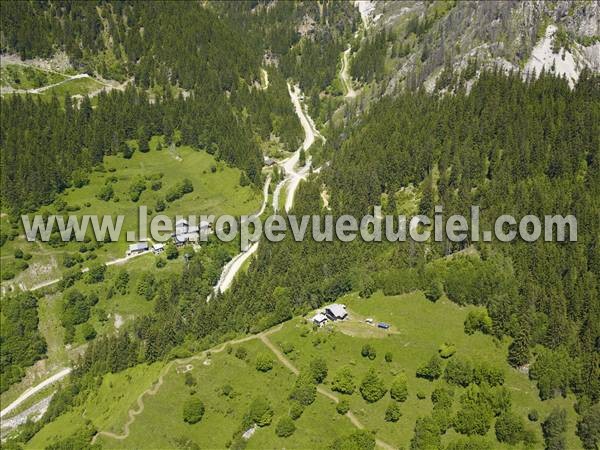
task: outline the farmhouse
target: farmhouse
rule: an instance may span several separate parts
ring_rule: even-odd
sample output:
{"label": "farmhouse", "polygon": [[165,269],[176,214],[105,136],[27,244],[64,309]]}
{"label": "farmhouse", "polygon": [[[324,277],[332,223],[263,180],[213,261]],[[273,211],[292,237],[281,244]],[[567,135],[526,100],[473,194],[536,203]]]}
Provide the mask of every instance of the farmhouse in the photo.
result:
{"label": "farmhouse", "polygon": [[337,320],[341,320],[345,319],[348,315],[345,305],[339,304],[333,304],[325,307],[325,314],[329,319],[334,321]]}
{"label": "farmhouse", "polygon": [[181,246],[185,245],[189,243],[197,243],[199,239],[199,233],[193,232],[185,232],[187,233],[176,234],[174,239],[177,246]]}
{"label": "farmhouse", "polygon": [[322,326],[325,324],[328,319],[327,316],[322,313],[317,313],[311,320],[315,325]]}
{"label": "farmhouse", "polygon": [[191,243],[197,243],[200,239],[200,233],[208,234],[211,228],[210,222],[205,221],[201,221],[199,225],[190,225],[187,220],[181,219],[176,222],[175,232],[173,235],[174,241],[177,246],[182,246]]}
{"label": "farmhouse", "polygon": [[201,221],[199,226],[197,225],[189,225],[188,221],[184,219],[181,219],[176,222],[175,232],[172,236],[176,245],[181,246],[190,243],[197,243],[200,239],[200,233],[208,234],[211,228],[210,222],[205,221]]}
{"label": "farmhouse", "polygon": [[129,245],[126,255],[128,256],[141,253],[146,251],[149,249],[148,244],[147,242],[140,242],[133,244]]}

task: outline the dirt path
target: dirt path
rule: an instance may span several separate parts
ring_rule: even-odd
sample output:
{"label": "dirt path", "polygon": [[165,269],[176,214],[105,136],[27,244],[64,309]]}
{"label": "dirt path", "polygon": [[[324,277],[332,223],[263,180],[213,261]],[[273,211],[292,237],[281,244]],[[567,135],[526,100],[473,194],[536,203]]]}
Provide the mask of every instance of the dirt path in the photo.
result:
{"label": "dirt path", "polygon": [[[119,265],[129,261],[129,260],[151,253],[151,249],[146,251],[130,255],[123,257],[108,261],[104,264],[107,266],[115,265]],[[61,278],[46,281],[35,285],[28,289],[23,290],[34,291],[55,284],[61,281]],[[86,267],[81,270],[82,273],[89,271],[89,268]]]}
{"label": "dirt path", "polygon": [[[317,138],[324,139],[317,129],[312,119],[304,109],[301,100],[302,94],[298,86],[293,86],[288,82],[288,92],[295,110],[305,134],[305,138],[301,146],[288,158],[278,163],[285,173],[285,178],[277,184],[274,190],[272,199],[273,211],[279,212],[279,200],[282,189],[286,185],[285,211],[289,212],[293,204],[295,193],[301,181],[307,177],[311,166],[309,156],[305,165],[296,170],[301,150],[307,151]],[[257,241],[249,248],[235,256],[223,269],[218,284],[213,288],[214,293],[223,292],[229,288],[239,271],[243,267],[246,260],[257,250],[259,244]],[[268,184],[265,183],[263,204],[259,213],[254,216],[260,216],[265,209],[268,197]],[[211,300],[209,295],[207,301]],[[270,183],[270,176],[267,183]]]}
{"label": "dirt path", "polygon": [[342,66],[340,72],[340,78],[346,90],[345,97],[350,98],[356,97],[357,93],[353,88],[352,81],[349,71],[349,56],[352,49],[350,44],[347,49],[343,52],[342,59]]}
{"label": "dirt path", "polygon": [[[293,373],[296,375],[300,374],[298,368],[294,366],[292,362],[268,339],[268,335],[277,331],[277,329],[273,329],[259,335],[260,339],[275,355],[280,362]],[[337,404],[340,400],[334,393],[319,384],[316,389],[318,393],[328,398]],[[358,418],[349,410],[346,415],[353,425],[357,428],[361,430],[365,428]],[[386,450],[393,450],[396,448],[379,439],[376,439],[376,444],[380,447]]]}
{"label": "dirt path", "polygon": [[125,440],[129,435],[131,426],[135,421],[136,417],[144,411],[145,407],[143,398],[147,395],[152,396],[156,395],[163,383],[165,376],[174,365],[186,364],[194,360],[202,360],[206,359],[208,353],[218,353],[222,351],[229,345],[238,344],[263,337],[264,335],[281,330],[282,324],[271,329],[258,334],[248,336],[239,339],[228,341],[215,348],[209,349],[197,355],[187,358],[173,360],[166,365],[160,373],[158,380],[152,386],[141,393],[136,400],[137,407],[129,409],[128,414],[128,420],[124,425],[122,434],[118,434],[106,431],[100,431],[92,438],[92,444],[94,444],[99,436],[104,436],[118,440]]}
{"label": "dirt path", "polygon": [[280,350],[270,341],[266,335],[259,336],[263,343],[272,351],[280,362],[293,373],[298,376],[299,370],[292,364],[290,360],[286,358]]}

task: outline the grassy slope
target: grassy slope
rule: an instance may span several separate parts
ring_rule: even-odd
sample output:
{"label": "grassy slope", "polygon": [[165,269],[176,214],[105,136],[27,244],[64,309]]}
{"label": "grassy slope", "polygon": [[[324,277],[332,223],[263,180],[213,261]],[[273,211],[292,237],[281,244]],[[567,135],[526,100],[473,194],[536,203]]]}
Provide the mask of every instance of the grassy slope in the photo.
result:
{"label": "grassy slope", "polygon": [[[167,151],[152,151],[146,154],[136,152],[130,160],[110,155],[105,160],[106,172],[92,172],[90,184],[80,189],[71,188],[63,196],[69,205],[78,204],[83,208],[74,214],[126,214],[125,225],[137,222],[137,205],[148,204],[153,207],[156,195],[162,196],[172,186],[185,177],[192,179],[195,191],[170,204],[165,212],[171,216],[178,214],[220,214],[225,213],[240,214],[255,211],[260,205],[260,194],[249,187],[239,187],[239,170],[217,163],[211,155],[184,147],[177,150],[183,161],[178,161]],[[131,260],[123,265],[109,267],[106,275],[107,281],[97,285],[87,285],[80,281],[75,286],[83,292],[96,291],[100,300],[92,312],[90,322],[99,334],[114,332],[115,313],[119,315],[126,321],[137,315],[149,312],[153,304],[136,294],[135,290],[141,273],[154,265],[154,256],[149,255]],[[77,253],[80,243],[70,243],[63,247],[54,248],[46,244],[27,242],[22,236],[12,241],[7,241],[0,251],[2,267],[15,262],[13,252],[17,247],[34,256],[28,262],[30,267],[8,283],[22,282],[27,288],[39,282],[61,277],[63,255],[70,253]],[[41,297],[39,303],[40,329],[48,344],[48,358],[43,364],[49,371],[64,367],[78,352],[77,348],[84,342],[78,327],[73,348],[67,351],[64,346],[64,331],[59,320],[61,300],[59,295]],[[136,175],[149,175],[164,172],[162,189],[157,192],[147,189],[136,204],[127,198],[127,189]],[[129,293],[124,296],[117,295],[109,300],[104,296],[114,274],[121,268],[125,268],[130,274]],[[95,251],[98,257],[94,261],[106,261],[124,256],[127,243],[123,241],[107,244]],[[95,195],[108,176],[117,176],[119,180],[114,186],[116,195],[121,198],[118,203],[98,200]],[[34,374],[38,371],[31,371],[31,375],[1,395],[2,404],[6,404],[16,398],[23,390],[39,381]],[[163,272],[181,271],[181,258],[154,273],[159,277]],[[102,309],[111,316],[107,322],[100,322],[95,311]],[[210,168],[214,164],[219,168],[213,174]],[[6,227],[6,217],[2,217],[2,225]],[[90,201],[91,206],[86,208],[83,203]],[[110,167],[115,168],[115,172],[108,172]]]}
{"label": "grassy slope", "polygon": [[146,389],[155,383],[163,366],[162,362],[149,365],[144,364],[116,374],[107,374],[104,378],[100,388],[86,403],[85,417],[92,418],[97,428],[104,430],[108,430],[119,433],[123,424],[127,421],[128,417],[127,413],[130,406],[134,405],[139,395]]}
{"label": "grassy slope", "polygon": [[[45,101],[49,101],[55,96],[60,99],[68,96],[80,95],[82,96],[91,94],[103,88],[105,85],[96,79],[89,77],[69,79],[64,75],[58,73],[48,72],[33,67],[14,65],[3,66],[0,75],[2,86],[8,86],[20,90],[34,89],[59,83],[61,83],[37,93],[31,93],[34,99],[38,97]],[[2,95],[28,95],[23,92],[7,93]]]}
{"label": "grassy slope", "polygon": [[[109,267],[106,273],[104,282],[90,285],[79,279],[73,287],[85,294],[94,292],[98,295],[99,301],[92,309],[90,318],[88,322],[93,326],[99,336],[114,333],[116,316],[119,315],[123,325],[144,314],[151,313],[155,301],[149,301],[137,294],[136,289],[140,276],[150,267],[154,267],[155,257],[151,255],[145,255],[130,261],[124,265],[114,265]],[[62,294],[56,293],[43,296],[38,300],[39,328],[47,343],[47,358],[38,363],[40,370],[28,370],[28,376],[5,392],[0,397],[1,404],[6,405],[17,398],[27,388],[40,382],[48,376],[71,364],[85,349],[85,340],[80,332],[83,325],[77,325],[74,343],[66,347],[64,343],[65,331],[60,321],[62,306]],[[124,295],[116,294],[108,300],[106,293],[111,285],[118,271],[123,268],[129,273],[129,292]],[[160,277],[169,273],[181,273],[183,257],[176,260],[168,261],[166,266],[153,272],[156,277]],[[99,310],[103,310],[108,320],[100,321]],[[28,400],[27,405],[35,403]]]}
{"label": "grassy slope", "polygon": [[66,76],[57,73],[49,72],[40,69],[19,64],[3,64],[0,69],[0,85],[4,86],[8,86],[14,89],[32,89],[60,82],[66,79]]}
{"label": "grassy slope", "polygon": [[[100,300],[92,309],[91,316],[89,322],[100,335],[110,334],[116,330],[115,323],[117,314],[121,317],[123,325],[132,319],[152,312],[154,305],[154,301],[149,301],[139,295],[136,291],[140,278],[150,267],[154,269],[155,255],[145,255],[127,262],[126,264],[110,266],[107,270],[104,282],[97,284],[87,284],[82,280],[77,281],[73,287],[85,294],[95,292]],[[129,275],[128,291],[124,296],[115,292],[111,298],[107,298],[106,293],[112,284],[117,274],[121,269],[125,269]],[[167,273],[182,273],[183,257],[176,260],[167,262],[165,267],[153,270],[153,274],[158,278]],[[75,346],[85,342],[80,330],[82,325],[76,325]],[[98,313],[101,309],[109,318],[105,321],[101,321]],[[59,313],[61,300],[58,299],[58,311]]]}
{"label": "grassy slope", "polygon": [[[322,356],[328,360],[329,372],[326,387],[339,367],[350,366],[358,383],[369,368],[376,368],[389,385],[394,375],[402,371],[408,375],[409,398],[402,406],[403,416],[397,424],[383,421],[384,412],[390,401],[389,396],[373,404],[367,404],[357,391],[349,398],[352,411],[366,427],[394,446],[405,447],[409,445],[416,418],[429,413],[432,409],[430,394],[436,386],[444,384],[442,379],[432,383],[415,377],[415,369],[436,352],[439,345],[447,341],[456,344],[456,356],[474,360],[483,359],[506,370],[506,385],[511,391],[513,408],[537,434],[541,445],[541,431],[539,423],[528,422],[526,417],[529,410],[535,408],[543,419],[556,404],[567,408],[569,421],[567,448],[581,448],[575,433],[575,416],[572,398],[540,402],[534,384],[524,375],[508,367],[506,363],[507,342],[495,342],[491,337],[480,334],[468,336],[463,333],[463,322],[469,308],[461,308],[443,298],[433,305],[419,293],[387,298],[379,293],[364,301],[353,294],[343,299],[351,311],[351,318],[348,322],[313,331],[303,318],[295,318],[269,337],[273,343],[292,342],[296,348],[288,357],[296,367],[305,367],[314,356]],[[249,362],[243,362],[225,352],[213,353],[210,366],[194,359],[192,373],[198,382],[195,388],[207,407],[203,421],[195,425],[184,424],[181,415],[182,405],[190,390],[184,383],[184,376],[172,368],[164,378],[164,383],[156,395],[144,397],[145,408],[130,428],[131,433],[127,439],[119,441],[103,436],[98,441],[106,448],[139,448],[174,447],[176,438],[190,439],[204,448],[223,448],[238,428],[252,398],[257,394],[269,397],[275,412],[273,425],[258,430],[248,442],[248,448],[324,448],[338,435],[344,435],[354,429],[346,417],[337,415],[333,403],[320,395],[296,423],[297,431],[292,437],[283,439],[276,436],[273,430],[278,418],[287,413],[289,393],[295,377],[276,361],[274,369],[265,374],[256,371],[253,363],[256,353],[269,351],[258,339],[241,344],[249,350]],[[103,394],[117,400],[103,400],[96,396],[88,401],[86,416],[101,429],[121,433],[128,408],[134,404],[137,394],[153,384],[154,376],[143,378],[135,386],[135,393],[127,393],[132,385],[128,378],[136,379],[139,369],[135,368],[116,375],[109,375],[104,381],[101,391],[111,382],[113,386]],[[71,424],[62,418],[45,428],[32,444],[68,431]],[[375,346],[378,356],[373,362],[360,356],[360,348],[367,342]],[[365,317],[388,321],[393,326],[388,333],[363,322]],[[222,396],[219,389],[226,384],[232,385],[236,394],[232,399]],[[387,364],[382,356],[388,351],[393,352],[393,361]],[[457,435],[451,430],[442,438],[445,444]],[[417,399],[418,390],[428,396],[422,400]],[[456,389],[455,409],[462,389]],[[494,443],[492,427],[488,437]],[[512,448],[495,443],[498,448]]]}
{"label": "grassy slope", "polygon": [[[155,396],[144,395],[144,411],[131,426],[129,438],[122,440],[116,440],[102,435],[98,441],[104,448],[173,448],[179,438],[190,439],[199,444],[201,448],[225,448],[234,431],[238,429],[252,399],[258,395],[267,397],[274,410],[273,424],[258,430],[249,442],[249,448],[322,448],[328,444],[332,435],[343,434],[352,430],[352,426],[346,418],[336,415],[332,401],[318,397],[315,403],[306,409],[303,415],[296,423],[298,430],[291,438],[278,438],[274,431],[278,419],[288,413],[288,396],[295,379],[293,374],[275,361],[273,369],[267,373],[258,372],[254,367],[255,354],[269,352],[259,340],[242,344],[248,351],[248,361],[242,361],[227,352],[213,353],[208,365],[197,359],[190,362],[193,366],[191,372],[198,384],[192,389],[184,384],[184,375],[177,371],[186,364],[175,364],[164,378],[164,382]],[[81,408],[85,414],[99,429],[121,434],[129,408],[134,406],[138,395],[154,383],[158,375],[158,365],[153,365],[148,370],[146,366],[133,368],[116,375],[106,375],[98,393],[89,399]],[[68,414],[69,420],[62,418],[44,428],[29,444],[28,448],[35,448],[43,442],[51,442],[73,431],[71,419],[83,424],[77,412]],[[194,389],[206,405],[206,411],[201,423],[193,425],[184,424],[182,417],[182,404]],[[231,397],[222,396],[221,389],[224,384],[232,385],[235,394]],[[331,425],[338,431],[331,431]]]}
{"label": "grassy slope", "polygon": [[73,410],[61,415],[54,421],[46,426],[39,432],[26,444],[25,448],[35,450],[42,449],[63,437],[69,436],[74,433],[85,425],[85,419],[78,410]]}
{"label": "grassy slope", "polygon": [[[70,188],[62,196],[69,206],[77,205],[81,208],[72,214],[80,216],[84,214],[111,215],[115,216],[121,214],[125,216],[123,230],[132,230],[137,231],[138,215],[137,209],[139,205],[146,205],[153,210],[157,197],[163,198],[169,189],[184,178],[189,178],[194,186],[194,191],[171,203],[163,213],[173,217],[177,214],[185,215],[194,214],[245,214],[253,212],[259,208],[261,200],[259,191],[251,188],[239,186],[240,171],[216,162],[212,156],[204,152],[195,151],[189,147],[182,147],[176,150],[180,160],[167,150],[145,153],[135,152],[131,160],[126,160],[119,156],[109,156],[105,158],[106,172],[93,171],[90,175],[90,184],[79,189]],[[49,280],[59,277],[62,270],[62,259],[65,254],[77,252],[82,244],[74,242],[55,249],[46,244],[30,243],[21,236],[12,241],[8,241],[2,248],[0,253],[3,264],[14,264],[13,252],[17,247],[34,256],[28,263],[30,267],[10,283],[22,282],[28,287],[40,282]],[[163,188],[156,192],[148,188],[142,194],[138,202],[134,203],[129,199],[128,190],[130,185],[136,177],[149,175],[163,173]],[[127,244],[124,231],[119,242],[106,244],[100,249],[96,250],[97,260],[103,262],[124,256]],[[112,185],[115,192],[114,199],[107,202],[97,199],[96,195],[108,178],[116,175],[118,181]],[[214,165],[219,168],[213,174],[210,169]],[[45,209],[55,213],[51,205]],[[90,203],[90,207],[85,207],[86,202]]]}
{"label": "grassy slope", "polygon": [[[294,382],[294,376],[287,370],[275,361],[273,371],[264,374],[255,370],[253,360],[258,352],[269,352],[260,341],[252,341],[242,345],[248,350],[248,362],[241,361],[234,356],[223,352],[212,356],[210,366],[194,360],[192,373],[198,381],[196,388],[206,407],[206,413],[201,422],[195,425],[188,425],[183,422],[181,408],[190,391],[184,384],[184,375],[171,371],[162,388],[155,397],[148,397],[145,411],[131,428],[131,436],[122,442],[103,437],[100,441],[106,448],[148,448],[149,442],[155,447],[173,447],[175,437],[184,437],[198,443],[201,448],[225,448],[233,433],[238,429],[252,399],[258,395],[267,396],[274,410],[274,417],[272,425],[257,430],[249,442],[249,448],[322,448],[330,439],[325,435],[327,425],[331,422],[328,418],[335,415],[334,406],[328,400],[320,399],[308,408],[297,423],[298,431],[288,439],[277,438],[274,431],[277,420],[288,413],[288,396]],[[230,384],[236,393],[233,398],[224,397],[220,391],[224,384]],[[341,430],[351,430],[352,426],[344,417],[335,418]]]}
{"label": "grassy slope", "polygon": [[[556,404],[567,408],[569,416],[568,448],[577,448],[581,445],[575,435],[575,413],[572,407],[573,399],[554,399],[543,403],[539,399],[536,387],[526,376],[510,368],[506,363],[508,342],[495,342],[493,338],[478,333],[470,336],[463,333],[463,323],[469,308],[461,308],[445,299],[432,304],[420,293],[388,298],[377,292],[371,299],[364,300],[352,295],[340,300],[353,311],[354,320],[343,325],[343,333],[337,323],[331,330],[322,329],[317,332],[327,340],[316,347],[313,343],[314,336],[301,337],[302,319],[296,319],[291,324],[272,336],[272,340],[293,342],[297,349],[296,366],[306,365],[312,356],[323,356],[328,360],[330,375],[343,366],[351,366],[358,383],[370,367],[374,367],[390,385],[394,375],[404,370],[408,376],[409,398],[402,406],[403,416],[396,424],[383,422],[385,410],[390,401],[389,396],[373,404],[367,404],[357,392],[349,397],[351,408],[360,420],[370,429],[377,431],[379,437],[399,447],[408,446],[413,433],[415,420],[420,416],[428,414],[432,408],[430,395],[434,388],[444,382],[440,380],[433,383],[415,377],[415,370],[433,355],[444,342],[451,342],[457,346],[456,356],[474,361],[485,360],[494,365],[505,369],[506,375],[505,385],[512,391],[513,410],[527,422],[527,411],[536,408],[543,419]],[[363,344],[368,342],[375,346],[378,357],[373,361],[363,358],[360,353]],[[366,317],[390,323],[393,327],[386,333],[364,323]],[[388,351],[393,353],[393,363],[386,363],[382,357]],[[542,437],[539,425],[528,423],[529,427],[535,429],[541,443]],[[419,400],[415,394],[419,391],[427,395],[427,399]],[[444,438],[443,443],[456,434],[451,429]],[[455,404],[457,409],[461,389],[456,389]],[[488,436],[493,443],[494,436],[492,426]]]}
{"label": "grassy slope", "polygon": [[84,95],[89,94],[102,88],[104,85],[98,81],[92,78],[80,78],[76,79],[72,79],[44,91],[41,94],[43,99],[51,99],[54,94],[59,98],[68,95]]}

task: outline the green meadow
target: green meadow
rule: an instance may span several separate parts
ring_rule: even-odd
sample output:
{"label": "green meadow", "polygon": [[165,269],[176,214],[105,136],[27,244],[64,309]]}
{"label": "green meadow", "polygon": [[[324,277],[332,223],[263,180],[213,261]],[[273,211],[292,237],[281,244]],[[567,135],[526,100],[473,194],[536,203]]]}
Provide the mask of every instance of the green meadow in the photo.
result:
{"label": "green meadow", "polygon": [[[388,394],[376,403],[367,403],[357,390],[351,396],[342,396],[349,400],[351,409],[367,428],[376,432],[378,437],[399,448],[408,448],[417,418],[429,414],[432,410],[431,393],[436,387],[448,385],[442,378],[433,382],[415,377],[416,370],[438,352],[440,345],[451,342],[456,348],[455,357],[475,362],[484,361],[505,371],[505,385],[512,393],[512,410],[523,418],[528,428],[536,432],[539,447],[543,443],[540,424],[527,421],[527,413],[535,408],[542,419],[557,405],[568,409],[568,448],[577,448],[581,445],[575,434],[576,416],[573,406],[574,398],[557,398],[542,402],[539,398],[536,386],[527,376],[511,368],[506,362],[509,341],[500,342],[489,336],[478,333],[468,335],[464,333],[464,321],[471,307],[460,307],[444,297],[435,303],[430,302],[419,292],[398,296],[387,297],[378,292],[369,299],[362,299],[353,294],[340,299],[338,303],[346,304],[351,315],[347,321],[331,324],[315,331],[303,318],[292,319],[280,332],[271,335],[271,341],[292,343],[296,349],[292,356],[297,367],[306,366],[312,358],[319,356],[328,360],[329,374],[325,384],[329,384],[332,374],[343,367],[350,367],[358,386],[368,370],[373,367],[384,380],[388,389],[397,374],[403,372],[407,375],[409,396],[401,405],[402,417],[395,423],[384,421],[385,411],[391,400]],[[377,357],[373,360],[361,356],[363,344],[371,344],[376,349]],[[372,318],[376,324],[381,321],[392,325],[387,332],[365,322],[366,318]],[[495,441],[493,425],[487,435],[489,442],[499,448],[511,448]],[[442,442],[446,444],[459,435],[451,429],[443,436]],[[464,389],[455,387],[453,411],[459,408],[458,399]],[[389,351],[392,355],[392,362],[385,362],[384,355]]]}
{"label": "green meadow", "polygon": [[104,84],[103,84],[91,77],[85,77],[83,78],[77,78],[69,80],[45,90],[40,95],[45,99],[50,99],[54,96],[61,97],[77,95],[87,95],[104,87]]}
{"label": "green meadow", "polygon": [[[183,146],[172,150],[156,150],[157,137],[152,142],[153,150],[147,153],[134,152],[130,160],[119,156],[106,156],[102,167],[88,173],[89,183],[79,188],[70,187],[52,204],[36,212],[42,214],[57,214],[60,207],[63,214],[72,214],[80,218],[84,215],[96,215],[125,216],[119,242],[94,243],[89,230],[85,242],[71,242],[55,246],[44,243],[27,241],[22,233],[2,246],[1,253],[3,268],[14,271],[17,277],[2,284],[23,284],[27,289],[38,283],[61,277],[64,256],[80,253],[86,267],[90,262],[105,262],[125,256],[128,244],[125,231],[138,231],[138,206],[143,205],[148,206],[148,217],[153,213],[159,200],[164,202],[165,210],[161,212],[173,218],[177,215],[204,214],[231,214],[236,215],[249,214],[259,209],[261,201],[261,190],[248,186],[239,186],[240,171],[216,160],[208,153]],[[166,194],[185,178],[190,179],[194,190],[171,202],[165,201]],[[136,203],[132,199],[130,190],[133,183],[141,180],[145,187]],[[18,265],[23,263],[12,255],[19,249],[32,257],[27,261],[28,269],[20,270]],[[113,192],[111,199],[101,200],[98,194],[109,185]],[[3,216],[1,222],[4,231],[8,231],[7,217]]]}
{"label": "green meadow", "polygon": [[[157,257],[151,254],[140,256],[122,264],[108,266],[104,281],[96,284],[86,284],[84,279],[76,281],[73,287],[85,295],[94,294],[99,298],[98,302],[92,309],[90,319],[86,322],[93,326],[99,336],[113,333],[121,327],[137,317],[152,313],[154,306],[154,300],[147,300],[141,295],[137,293],[136,289],[142,275],[148,272],[149,267],[154,268]],[[175,273],[181,273],[183,266],[183,258],[181,257],[176,260],[166,261],[166,267],[156,268],[153,274],[158,278]],[[125,270],[129,277],[127,292],[122,295],[112,289],[116,278],[121,270]],[[77,346],[86,343],[85,338],[82,333],[82,324],[75,326],[76,331],[73,345]],[[60,317],[61,295],[53,296],[56,304],[50,317]]]}
{"label": "green meadow", "polygon": [[[72,287],[85,295],[94,294],[98,297],[98,303],[91,308],[90,318],[85,323],[91,325],[99,336],[114,334],[120,327],[125,326],[136,318],[153,312],[154,300],[147,300],[135,291],[142,275],[147,272],[149,267],[155,267],[156,256],[148,254],[130,260],[123,264],[109,266],[106,271],[104,281],[94,284],[86,284],[83,279],[77,280]],[[47,295],[41,296],[38,300],[39,329],[47,344],[46,358],[41,362],[43,369],[39,371],[30,369],[26,378],[12,386],[0,396],[1,404],[8,404],[26,389],[59,370],[72,364],[86,348],[86,340],[83,334],[84,323],[76,325],[73,342],[67,345],[65,341],[65,329],[61,322],[63,303],[63,294],[55,292],[51,289]],[[158,278],[181,272],[184,263],[182,257],[175,260],[167,260],[164,267],[155,269],[154,275]],[[112,295],[106,295],[111,290],[117,275],[123,268],[128,272],[129,279],[127,292],[123,294],[113,291]],[[27,401],[29,406],[34,401]]]}
{"label": "green meadow", "polygon": [[[3,64],[0,69],[0,85],[20,91],[43,88],[47,86],[52,86],[39,92],[30,94],[35,98],[38,97],[47,102],[54,97],[63,98],[67,96],[73,96],[77,95],[82,96],[91,94],[106,86],[106,85],[92,77],[73,78],[69,79],[68,75],[41,69],[35,67],[17,64]],[[27,95],[23,92],[17,92],[17,95]],[[9,93],[5,95],[13,95]]]}
{"label": "green meadow", "polygon": [[[296,430],[292,436],[284,438],[276,436],[275,429],[279,418],[288,414],[290,403],[289,396],[296,377],[289,369],[282,365],[260,339],[255,338],[246,342],[232,345],[230,353],[224,345],[206,358],[202,356],[166,365],[141,366],[105,376],[98,392],[76,411],[68,413],[44,428],[29,444],[28,448],[34,448],[42,442],[51,442],[70,433],[74,421],[83,424],[82,414],[100,430],[122,435],[129,409],[138,409],[137,398],[141,392],[156,385],[161,369],[165,377],[154,395],[143,395],[144,408],[131,424],[127,438],[121,441],[101,434],[97,441],[105,448],[147,448],[150,441],[153,448],[174,448],[184,442],[194,442],[202,448],[224,448],[230,445],[234,434],[238,433],[251,401],[257,396],[267,398],[273,410],[272,424],[258,429],[247,442],[248,449],[283,448],[325,448],[337,437],[346,435],[355,429],[348,417],[337,414],[333,401],[318,393],[316,399],[295,422]],[[554,406],[566,407],[568,414],[567,448],[580,448],[580,442],[575,436],[575,415],[572,398],[539,401],[536,385],[524,374],[510,368],[506,362],[507,343],[479,333],[465,335],[462,324],[471,307],[461,308],[444,298],[435,303],[430,302],[419,292],[399,296],[387,297],[378,292],[367,300],[352,294],[339,301],[347,305],[350,315],[346,321],[315,328],[303,317],[294,318],[268,334],[268,339],[277,347],[287,349],[286,358],[301,371],[317,356],[327,360],[328,375],[322,387],[330,391],[334,374],[342,367],[349,367],[358,386],[368,369],[375,368],[389,389],[394,377],[403,372],[408,376],[408,399],[401,404],[402,417],[395,423],[384,421],[385,410],[391,401],[389,393],[376,403],[367,403],[356,389],[352,395],[334,394],[349,401],[351,411],[366,428],[376,433],[377,437],[397,448],[408,448],[417,418],[432,412],[431,392],[437,387],[448,386],[442,378],[432,382],[415,377],[416,369],[438,352],[440,344],[449,343],[455,344],[456,352],[452,357],[486,362],[505,371],[505,386],[511,392],[512,410],[522,418],[538,439],[537,448],[542,446],[541,422]],[[199,397],[206,406],[202,421],[192,425],[183,422],[182,406],[191,394]],[[256,370],[255,361],[258,354],[266,354],[273,358],[273,368],[265,373]],[[495,441],[493,424],[486,436],[491,448],[505,449],[515,448]],[[361,347],[370,343],[378,355],[372,360],[361,355]],[[382,330],[366,322],[366,318],[390,323],[390,330]],[[460,435],[450,429],[442,438],[444,446]],[[455,387],[453,411],[459,410],[458,399],[465,389]],[[526,417],[533,408],[539,412],[540,422],[530,422]],[[244,347],[248,354],[243,361],[236,356],[237,347]],[[186,383],[185,371],[189,371],[193,382]],[[391,362],[383,358],[388,351],[392,355]]]}
{"label": "green meadow", "polygon": [[66,79],[66,76],[55,72],[49,72],[33,67],[17,64],[2,64],[0,67],[0,85],[10,87],[14,89],[33,89],[60,82]]}
{"label": "green meadow", "polygon": [[[352,431],[353,427],[346,417],[337,415],[332,401],[319,396],[313,404],[306,408],[301,418],[296,421],[297,431],[289,438],[277,437],[274,430],[278,420],[289,413],[288,397],[296,377],[274,359],[273,369],[266,373],[256,371],[254,361],[258,354],[269,354],[267,348],[257,339],[233,346],[231,355],[226,351],[214,352],[207,358],[200,358],[176,362],[168,367],[161,364],[137,367],[105,376],[99,390],[82,405],[80,410],[60,418],[42,429],[29,444],[28,448],[35,448],[43,442],[50,443],[73,431],[70,422],[74,420],[81,426],[87,418],[100,430],[122,435],[129,409],[138,409],[137,400],[139,394],[156,385],[161,370],[168,369],[160,386],[154,395],[143,395],[143,411],[130,426],[128,437],[122,441],[101,434],[96,441],[104,448],[147,448],[150,441],[153,448],[174,448],[186,441],[196,442],[201,448],[226,448],[231,442],[234,433],[240,430],[244,416],[252,400],[257,397],[266,398],[273,410],[273,419],[269,426],[258,428],[248,443],[248,449],[277,448],[316,448],[326,446],[332,438]],[[185,423],[182,416],[183,404],[192,395],[198,396],[206,406],[202,421],[193,425]],[[248,351],[244,361],[235,356],[235,350],[241,346]],[[187,385],[185,371],[189,372],[195,384]]]}

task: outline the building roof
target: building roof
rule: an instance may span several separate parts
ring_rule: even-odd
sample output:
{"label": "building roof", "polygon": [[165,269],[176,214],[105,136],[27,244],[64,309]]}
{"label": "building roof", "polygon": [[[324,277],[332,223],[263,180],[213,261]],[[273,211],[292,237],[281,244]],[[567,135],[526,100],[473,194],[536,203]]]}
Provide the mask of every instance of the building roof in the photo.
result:
{"label": "building roof", "polygon": [[177,242],[183,243],[183,242],[196,240],[200,237],[198,233],[191,232],[189,233],[181,233],[176,235],[175,238]]}
{"label": "building roof", "polygon": [[187,227],[188,225],[188,221],[184,219],[178,219],[180,220],[176,221],[176,225],[175,223],[176,228],[181,227]]}
{"label": "building roof", "polygon": [[129,250],[132,251],[138,251],[147,250],[148,248],[148,243],[146,242],[138,242],[140,243],[130,244],[129,246]]}
{"label": "building roof", "polygon": [[320,313],[317,313],[311,320],[314,322],[319,323],[323,322],[327,320],[327,318],[324,314]]}
{"label": "building roof", "polygon": [[166,244],[160,243],[156,243],[152,245],[154,250],[159,250],[164,249],[165,245]]}
{"label": "building roof", "polygon": [[343,317],[347,316],[347,313],[344,305],[338,304],[333,304],[326,307],[326,311],[327,311],[332,315],[337,318],[338,317]]}

